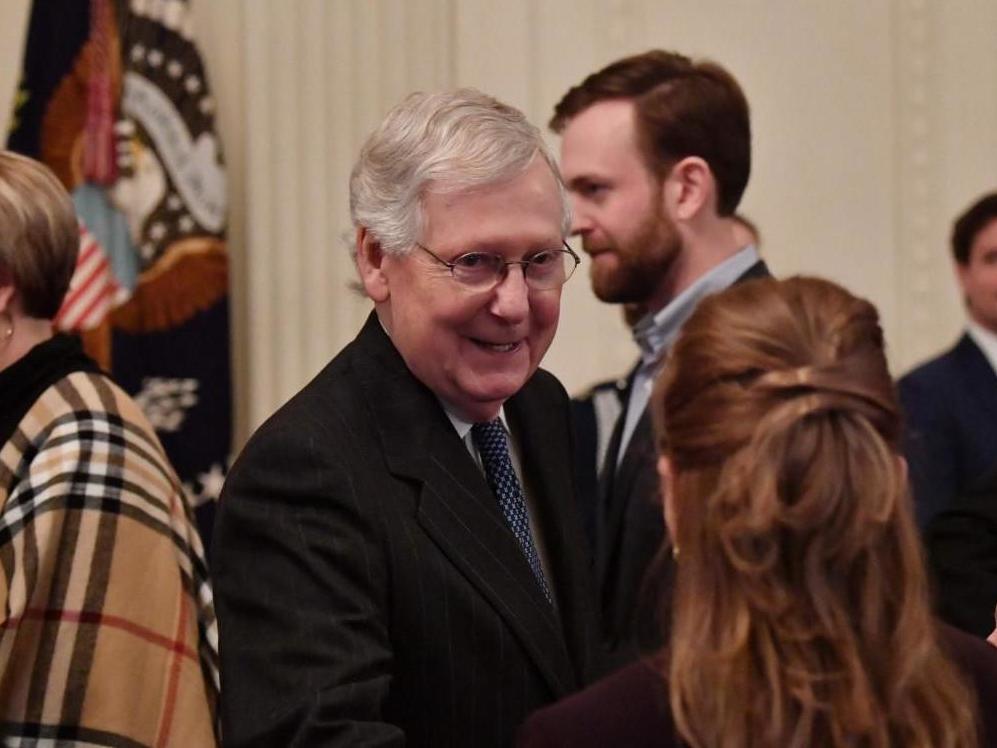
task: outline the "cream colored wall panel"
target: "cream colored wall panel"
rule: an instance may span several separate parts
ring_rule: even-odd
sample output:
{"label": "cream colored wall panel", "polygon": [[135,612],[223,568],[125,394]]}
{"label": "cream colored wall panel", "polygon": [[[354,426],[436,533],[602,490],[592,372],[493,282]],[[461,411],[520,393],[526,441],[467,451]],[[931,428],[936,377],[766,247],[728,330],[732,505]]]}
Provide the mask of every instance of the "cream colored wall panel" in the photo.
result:
{"label": "cream colored wall panel", "polygon": [[706,0],[693,6],[677,2],[660,3],[649,19],[641,39],[698,56],[712,57],[729,69],[742,84],[752,109],[753,171],[741,208],[757,222],[763,234],[763,252],[775,274],[809,273],[829,277],[880,303],[887,329],[895,327],[891,276],[893,265],[893,127],[891,33],[890,4],[883,2],[796,3],[791,0],[734,3]]}
{"label": "cream colored wall panel", "polygon": [[31,4],[29,0],[0,0],[0,64],[0,121],[3,127],[3,132],[7,131],[9,115],[12,109],[21,67],[21,62]]}
{"label": "cream colored wall panel", "polygon": [[271,283],[270,298],[274,315],[273,340],[280,348],[268,355],[266,363],[274,369],[275,384],[284,398],[294,392],[300,384],[307,362],[305,347],[306,321],[321,328],[322,318],[308,320],[308,274],[312,269],[306,265],[307,247],[304,242],[304,227],[316,219],[304,191],[305,166],[310,156],[302,146],[302,135],[315,126],[314,113],[319,109],[317,100],[306,98],[304,90],[306,81],[301,75],[302,37],[306,25],[318,22],[313,9],[304,3],[286,3],[279,14],[268,13],[267,91],[257,91],[270,133],[269,147],[262,155],[269,163],[268,170],[271,180],[268,196],[269,206],[273,213],[271,230],[261,237],[268,242],[263,255],[269,263],[254,268],[254,272],[261,274]]}
{"label": "cream colored wall panel", "polygon": [[536,46],[534,39],[537,31],[535,19],[536,3],[529,0],[478,0],[474,2],[458,2],[455,6],[455,84],[476,87],[524,111],[528,110],[533,102],[534,83],[537,69],[534,58]]}
{"label": "cream colored wall panel", "polygon": [[230,311],[234,430],[235,447],[239,446],[248,430],[249,371],[246,292],[248,279],[245,224],[246,212],[244,74],[244,55],[243,0],[191,0],[194,31],[216,104],[216,125],[221,141],[225,160],[229,203],[228,244],[230,263]]}
{"label": "cream colored wall panel", "polygon": [[962,210],[982,192],[997,190],[997,56],[997,43],[993,40],[997,29],[997,3],[992,0],[961,0],[946,4],[944,13],[935,12],[939,27],[940,102],[939,109],[944,115],[944,126],[941,133],[944,161],[945,214],[950,217]]}
{"label": "cream colored wall panel", "polygon": [[910,362],[933,352],[937,348],[932,341],[942,337],[944,329],[959,324],[953,317],[954,305],[943,303],[949,300],[952,286],[944,251],[944,226],[947,219],[942,202],[944,162],[942,148],[943,114],[940,109],[942,90],[940,67],[941,55],[937,7],[929,3],[902,0],[894,5],[894,50],[896,65],[894,96],[897,116],[896,182],[895,201],[899,255],[895,270],[896,305],[902,324],[889,332],[891,341],[898,352],[896,374],[902,373]]}
{"label": "cream colored wall panel", "polygon": [[335,236],[338,220],[329,210],[343,191],[330,177],[328,166],[331,160],[335,111],[329,107],[326,94],[330,63],[328,56],[331,41],[328,37],[329,7],[323,0],[309,0],[303,4],[306,21],[300,41],[300,69],[302,102],[307,109],[303,124],[299,127],[301,156],[300,197],[305,215],[301,216],[300,251],[304,273],[299,291],[303,317],[301,321],[302,344],[305,355],[302,362],[303,371],[318,371],[324,363],[327,351],[324,346],[314,344],[312,336],[329,336],[335,316],[330,313],[328,298],[334,292],[329,281],[335,277],[333,269],[338,246],[328,238]]}
{"label": "cream colored wall panel", "polygon": [[276,357],[282,353],[277,347],[278,321],[274,319],[277,300],[272,296],[274,284],[268,270],[277,263],[271,250],[276,236],[275,218],[269,206],[275,180],[269,155],[277,142],[270,118],[270,103],[263,94],[273,88],[269,78],[268,50],[267,37],[270,30],[264,6],[257,2],[245,6],[245,76],[243,81],[246,105],[246,133],[247,219],[246,223],[247,285],[248,372],[249,386],[248,424],[251,430],[271,410],[277,387]]}
{"label": "cream colored wall panel", "polygon": [[440,88],[451,84],[452,7],[448,1],[405,0],[300,0],[277,4],[262,0],[251,0],[245,4],[247,173],[249,182],[247,219],[248,275],[247,316],[249,359],[249,426],[255,426],[314,375],[340,349],[354,337],[371,304],[348,289],[355,276],[350,254],[352,234],[348,209],[348,175],[363,140],[390,107],[415,88]]}
{"label": "cream colored wall panel", "polygon": [[328,7],[323,24],[319,29],[324,41],[322,52],[322,71],[325,76],[323,103],[324,122],[321,135],[326,147],[325,160],[316,160],[315,167],[322,172],[326,193],[321,197],[327,230],[314,250],[322,254],[327,263],[325,275],[315,274],[314,281],[319,286],[317,298],[327,304],[329,299],[338,301],[337,310],[323,324],[314,326],[311,333],[313,357],[310,363],[317,371],[336,348],[354,335],[365,308],[359,298],[351,299],[348,284],[354,273],[349,248],[352,240],[348,212],[348,178],[357,150],[354,133],[360,129],[359,109],[354,102],[360,101],[366,84],[356,74],[357,64],[353,47],[356,32],[353,27],[352,0],[334,0],[324,4]]}
{"label": "cream colored wall panel", "polygon": [[981,194],[997,190],[997,85],[997,47],[992,40],[997,25],[997,4],[989,0],[964,0],[937,6],[909,0],[902,5],[908,14],[930,14],[927,27],[931,43],[923,74],[935,83],[929,98],[930,114],[935,125],[934,145],[937,150],[935,182],[931,187],[933,203],[931,207],[932,220],[926,232],[922,261],[917,265],[922,274],[911,279],[912,293],[902,287],[898,292],[907,304],[915,305],[919,301],[930,310],[931,316],[909,330],[905,344],[905,364],[915,363],[951,345],[962,329],[965,317],[952,266],[949,239],[953,219]]}

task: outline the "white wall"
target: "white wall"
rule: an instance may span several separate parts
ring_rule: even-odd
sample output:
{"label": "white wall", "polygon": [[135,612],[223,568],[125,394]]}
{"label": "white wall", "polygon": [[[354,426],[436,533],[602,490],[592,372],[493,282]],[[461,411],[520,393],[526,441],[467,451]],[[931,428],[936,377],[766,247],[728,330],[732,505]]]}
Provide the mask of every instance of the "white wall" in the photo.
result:
{"label": "white wall", "polygon": [[18,78],[28,15],[30,5],[28,0],[0,0],[0,119],[4,124],[4,133],[7,129],[13,94]]}
{"label": "white wall", "polygon": [[[304,382],[357,331],[368,305],[345,290],[353,274],[342,237],[349,232],[346,181],[361,139],[392,104],[411,89],[473,84],[518,106],[541,125],[566,87],[618,56],[660,46],[714,59],[728,67],[742,83],[752,105],[755,165],[743,208],[762,227],[764,253],[777,274],[804,272],[828,276],[873,299],[883,313],[894,369],[900,371],[951,342],[963,316],[946,255],[951,218],[977,194],[997,186],[997,47],[997,4],[989,0],[832,0],[801,3],[785,0],[356,0],[194,0],[198,34],[216,95],[232,185],[231,239],[239,434],[243,436]],[[561,329],[545,363],[573,390],[625,370],[635,355],[615,309],[597,303],[580,273],[564,294]],[[0,0],[0,101],[7,101],[19,60],[18,19],[26,16],[27,0]]]}

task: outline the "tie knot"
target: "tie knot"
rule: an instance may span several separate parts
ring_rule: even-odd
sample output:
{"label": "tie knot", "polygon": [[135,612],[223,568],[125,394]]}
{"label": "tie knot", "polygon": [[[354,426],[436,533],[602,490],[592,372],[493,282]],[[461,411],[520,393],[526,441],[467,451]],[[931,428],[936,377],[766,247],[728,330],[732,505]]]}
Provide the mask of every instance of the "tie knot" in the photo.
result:
{"label": "tie knot", "polygon": [[500,418],[496,418],[490,421],[475,423],[472,427],[472,437],[480,452],[491,454],[500,451],[507,451],[506,430]]}

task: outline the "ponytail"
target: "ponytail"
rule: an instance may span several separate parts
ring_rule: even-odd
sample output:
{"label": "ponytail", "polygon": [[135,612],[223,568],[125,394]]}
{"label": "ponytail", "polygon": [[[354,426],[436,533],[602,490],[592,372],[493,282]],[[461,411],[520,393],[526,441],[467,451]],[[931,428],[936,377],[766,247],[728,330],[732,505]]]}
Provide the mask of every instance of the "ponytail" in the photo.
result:
{"label": "ponytail", "polygon": [[937,645],[920,547],[909,504],[905,470],[899,451],[899,414],[874,308],[831,284],[811,279],[753,281],[703,302],[677,341],[654,400],[661,444],[673,462],[675,541],[680,549],[667,661],[671,706],[680,733],[691,746],[975,746],[973,696]]}

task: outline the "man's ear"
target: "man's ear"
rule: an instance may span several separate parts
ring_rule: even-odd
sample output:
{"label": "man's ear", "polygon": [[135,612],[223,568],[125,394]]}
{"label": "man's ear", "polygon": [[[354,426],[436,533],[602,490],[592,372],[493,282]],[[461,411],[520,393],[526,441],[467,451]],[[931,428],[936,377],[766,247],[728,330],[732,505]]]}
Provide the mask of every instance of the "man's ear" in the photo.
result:
{"label": "man's ear", "polygon": [[696,217],[705,207],[715,203],[715,180],[709,166],[704,159],[696,156],[689,156],[678,161],[672,168],[664,182],[664,198],[666,203],[667,215],[678,221],[689,221]]}
{"label": "man's ear", "polygon": [[362,285],[367,295],[376,303],[382,303],[390,297],[390,292],[388,279],[383,270],[384,255],[379,241],[364,227],[359,227],[357,231],[355,257]]}

